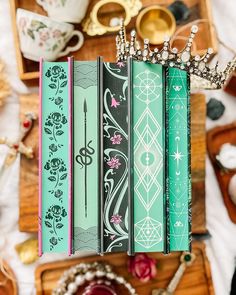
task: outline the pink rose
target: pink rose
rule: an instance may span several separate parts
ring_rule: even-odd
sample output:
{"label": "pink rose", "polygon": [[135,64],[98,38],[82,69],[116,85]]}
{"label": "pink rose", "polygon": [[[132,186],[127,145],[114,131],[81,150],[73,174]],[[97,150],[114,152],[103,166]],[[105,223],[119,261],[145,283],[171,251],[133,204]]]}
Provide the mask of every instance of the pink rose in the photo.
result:
{"label": "pink rose", "polygon": [[43,30],[39,32],[40,40],[45,41],[47,41],[48,40],[50,36],[49,37],[49,32],[45,30]]}
{"label": "pink rose", "polygon": [[23,30],[24,30],[24,29],[27,24],[27,19],[25,17],[21,17],[19,20],[19,24],[18,22],[20,28]]}
{"label": "pink rose", "polygon": [[57,29],[58,30],[53,31],[53,38],[57,38],[61,37],[62,33],[61,31]]}
{"label": "pink rose", "polygon": [[157,271],[156,270],[156,260],[149,257],[145,254],[143,253],[139,253],[141,254],[137,254],[134,256],[129,258],[129,263],[128,268],[130,273],[136,278],[143,282],[146,282],[152,279],[156,276]]}

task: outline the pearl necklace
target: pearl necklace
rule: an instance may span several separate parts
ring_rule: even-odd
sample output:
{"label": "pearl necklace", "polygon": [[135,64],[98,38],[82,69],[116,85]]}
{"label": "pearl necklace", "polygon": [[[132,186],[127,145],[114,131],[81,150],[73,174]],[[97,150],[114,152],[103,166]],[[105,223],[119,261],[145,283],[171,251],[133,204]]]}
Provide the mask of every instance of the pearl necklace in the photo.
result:
{"label": "pearl necklace", "polygon": [[121,276],[117,276],[117,274],[113,272],[110,265],[96,262],[88,264],[82,263],[72,266],[69,270],[65,271],[58,282],[58,286],[53,290],[52,295],[72,295],[82,286],[87,282],[89,282],[95,279],[99,279],[103,278],[110,281],[112,280],[116,282],[117,284],[122,285],[128,290],[129,294],[137,295],[135,289]]}

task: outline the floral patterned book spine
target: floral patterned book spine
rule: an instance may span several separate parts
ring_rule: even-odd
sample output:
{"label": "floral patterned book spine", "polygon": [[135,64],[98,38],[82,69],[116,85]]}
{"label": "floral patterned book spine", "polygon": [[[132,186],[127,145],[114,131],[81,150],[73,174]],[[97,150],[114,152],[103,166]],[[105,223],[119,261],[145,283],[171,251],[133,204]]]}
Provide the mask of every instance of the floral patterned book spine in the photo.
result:
{"label": "floral patterned book spine", "polygon": [[128,250],[128,125],[127,121],[128,117],[128,86],[127,65],[121,62],[115,63],[107,63],[103,63],[102,92],[103,99],[102,103],[103,117],[102,119],[103,133],[103,209],[102,207],[103,221],[102,252],[119,252]]}
{"label": "floral patterned book spine", "polygon": [[68,58],[68,62],[40,62],[40,111],[39,166],[39,255],[45,252],[67,252],[70,256],[71,252],[71,158],[71,100],[72,96],[71,85],[72,60]]}
{"label": "floral patterned book spine", "polygon": [[74,221],[73,230],[73,251],[98,251],[98,225],[99,177],[99,144],[100,139],[99,128],[99,116],[98,73],[98,61],[74,61],[74,87],[73,110],[74,114],[73,119],[73,173],[74,212],[73,217]]}
{"label": "floral patterned book spine", "polygon": [[167,131],[168,143],[168,187],[167,191],[169,200],[169,235],[167,239],[169,242],[170,251],[187,251],[190,249],[191,231],[191,186],[190,135],[190,107],[189,103],[190,97],[190,82],[188,72],[174,68],[169,68],[167,77],[168,83],[166,99],[166,110],[168,113],[168,126]]}
{"label": "floral patterned book spine", "polygon": [[133,82],[129,83],[132,87],[130,97],[130,104],[129,108],[131,120],[130,137],[130,142],[131,146],[129,152],[130,158],[133,163],[129,172],[130,174],[129,180],[131,211],[133,210],[130,223],[134,225],[133,232],[133,242],[131,239],[129,253],[132,254],[136,252],[165,252],[165,198],[164,194],[165,180],[165,165],[164,161],[165,141],[165,111],[164,107],[165,79],[165,69],[160,65],[134,61],[130,60],[129,64],[131,64],[131,78]]}

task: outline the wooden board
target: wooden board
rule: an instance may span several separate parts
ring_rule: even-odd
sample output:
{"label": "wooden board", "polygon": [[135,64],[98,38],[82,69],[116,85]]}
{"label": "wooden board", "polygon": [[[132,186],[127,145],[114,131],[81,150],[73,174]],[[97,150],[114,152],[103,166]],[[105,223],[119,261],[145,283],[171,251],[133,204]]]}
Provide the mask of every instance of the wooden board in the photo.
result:
{"label": "wooden board", "polygon": [[[194,53],[202,55],[206,50],[209,47],[213,48],[214,52],[217,53],[217,40],[212,20],[211,9],[211,0],[184,0],[191,10],[191,15],[189,21],[193,21],[200,18],[201,19],[209,20],[209,23],[206,22],[199,24],[199,31],[195,39],[197,46]],[[17,61],[20,78],[26,82],[33,79],[35,80],[29,83],[37,83],[37,79],[39,75],[38,71],[39,67],[37,62],[30,61],[23,57],[20,50],[19,41],[16,23],[16,8],[23,8],[46,16],[46,14],[42,7],[37,4],[35,0],[10,0],[11,8],[12,27],[14,36]],[[76,59],[85,60],[95,60],[99,56],[103,56],[105,60],[110,61],[116,60],[115,33],[91,37],[84,33],[85,39],[83,47],[78,51],[72,53]],[[167,6],[171,4],[174,0],[142,0],[143,8],[153,4],[158,4]],[[136,17],[133,17],[127,28],[128,33],[133,28],[135,28]],[[91,0],[87,13],[88,16],[93,6],[99,0]],[[183,49],[183,41],[175,42],[174,46],[180,49]],[[182,38],[189,35],[190,28],[188,27],[181,34]],[[81,31],[83,30],[80,24],[74,26]],[[71,40],[70,45],[76,40]],[[65,61],[65,58],[60,59]]]}
{"label": "wooden board", "polygon": [[[179,266],[180,252],[176,252],[166,256],[161,253],[157,253],[147,254],[151,257],[155,258],[157,261],[157,277],[145,284],[130,276],[127,270],[127,264],[129,257],[125,254],[108,254],[102,257],[100,256],[94,256],[57,262],[49,263],[38,266],[35,273],[35,278],[37,295],[49,295],[64,271],[74,265],[82,262],[89,263],[96,261],[108,263],[112,265],[113,271],[122,276],[131,283],[139,295],[149,295],[153,289],[160,288],[166,288],[171,279]],[[194,242],[192,251],[196,255],[196,259],[191,267],[186,270],[174,295],[214,295],[210,268],[208,260],[206,256],[204,243],[198,242]]]}
{"label": "wooden board", "polygon": [[[19,216],[19,230],[27,232],[37,232],[38,228],[38,135],[38,120],[35,121],[34,126],[30,132],[27,136],[24,142],[27,145],[32,146],[34,153],[34,159],[28,159],[21,155],[20,185],[20,193]],[[38,114],[39,107],[38,104],[39,100],[38,98],[38,94],[31,94],[29,95],[25,95],[20,97],[20,118],[24,118],[24,114],[28,112],[35,112],[35,114]]]}
{"label": "wooden board", "polygon": [[228,212],[230,218],[232,222],[236,223],[236,205],[232,202],[228,193],[228,186],[231,178],[235,175],[235,171],[233,172],[229,172],[225,171],[221,168],[217,162],[216,157],[219,153],[221,146],[225,143],[230,143],[236,146],[236,122],[228,125],[217,127],[211,130],[207,134],[207,147],[209,155],[215,171],[216,175],[222,194],[224,202]]}
{"label": "wooden board", "polygon": [[[192,170],[192,212],[193,220],[192,229],[193,233],[202,234],[206,232],[205,217],[205,138],[205,97],[201,94],[194,94],[191,96],[192,122]],[[35,157],[32,161],[23,157],[21,158],[20,181],[20,188],[19,227],[20,231],[33,232],[37,232],[38,226],[38,165],[37,161],[38,155],[38,124],[36,123],[33,129],[24,142],[33,147],[35,152]],[[21,110],[21,117],[28,111],[38,111],[38,95],[34,94],[29,95],[20,96]]]}
{"label": "wooden board", "polygon": [[[17,295],[18,293],[17,281],[15,275],[13,271],[6,261],[2,260],[1,263],[2,263],[0,273],[0,295]],[[10,276],[12,279],[12,280],[9,278]],[[8,276],[5,275],[7,274]]]}

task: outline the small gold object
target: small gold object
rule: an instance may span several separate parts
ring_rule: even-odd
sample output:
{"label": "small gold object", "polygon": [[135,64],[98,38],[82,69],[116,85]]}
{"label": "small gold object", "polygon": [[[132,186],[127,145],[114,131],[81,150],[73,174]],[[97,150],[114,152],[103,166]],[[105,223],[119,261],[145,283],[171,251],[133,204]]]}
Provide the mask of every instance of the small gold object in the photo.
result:
{"label": "small gold object", "polygon": [[137,15],[142,6],[142,4],[140,0],[101,0],[96,3],[91,12],[88,18],[84,20],[82,24],[83,28],[83,29],[87,34],[91,36],[104,34],[108,32],[114,32],[119,31],[120,27],[120,25],[114,26],[108,26],[104,24],[101,23],[98,18],[99,11],[104,5],[109,4],[116,4],[122,7],[124,10],[125,15],[124,20],[124,25],[128,25],[130,21],[133,16]]}
{"label": "small gold object", "polygon": [[175,19],[173,15],[167,8],[157,5],[152,5],[142,10],[138,16],[136,22],[136,26],[138,33],[142,39],[149,39],[150,44],[158,45],[163,43],[165,36],[172,36],[176,29],[176,23]]}
{"label": "small gold object", "polygon": [[31,238],[21,243],[16,245],[15,248],[17,252],[22,263],[26,264],[30,264],[34,262],[38,259],[38,241],[37,239],[33,239]]}

